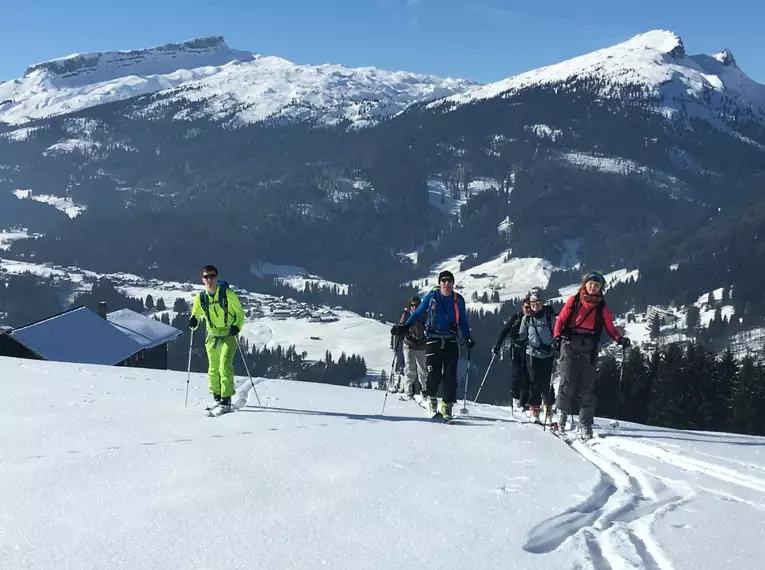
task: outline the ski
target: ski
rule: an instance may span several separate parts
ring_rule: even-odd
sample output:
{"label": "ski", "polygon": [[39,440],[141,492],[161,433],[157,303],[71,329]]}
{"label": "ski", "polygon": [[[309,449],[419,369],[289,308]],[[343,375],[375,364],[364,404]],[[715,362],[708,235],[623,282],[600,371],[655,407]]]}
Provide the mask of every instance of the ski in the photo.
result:
{"label": "ski", "polygon": [[226,414],[231,413],[236,409],[231,405],[227,410],[223,410],[220,404],[217,404],[213,406],[206,406],[206,412],[208,417],[219,417]]}
{"label": "ski", "polygon": [[568,432],[562,431],[558,429],[550,429],[549,432],[551,434],[568,445],[570,448],[572,445],[574,440],[568,435]]}

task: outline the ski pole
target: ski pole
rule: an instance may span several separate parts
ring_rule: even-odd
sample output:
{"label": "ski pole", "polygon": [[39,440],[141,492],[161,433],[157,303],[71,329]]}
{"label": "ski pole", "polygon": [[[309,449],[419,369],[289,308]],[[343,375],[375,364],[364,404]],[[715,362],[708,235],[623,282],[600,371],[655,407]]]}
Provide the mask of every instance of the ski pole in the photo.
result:
{"label": "ski pole", "polygon": [[483,378],[477,394],[473,401],[474,404],[477,403],[478,397],[480,394],[483,386],[487,378],[490,371],[492,365],[496,357],[496,353],[494,354],[493,354],[489,364]]}
{"label": "ski pole", "polygon": [[[396,340],[394,348],[394,352],[389,379],[388,378],[388,382],[392,382],[396,361],[397,360],[399,343],[401,342],[401,338],[396,334]],[[386,383],[385,390],[385,396],[383,405],[381,415],[384,415],[384,411],[387,401],[388,393],[389,391]]]}
{"label": "ski pole", "polygon": [[543,427],[543,431],[546,431],[546,429],[551,408],[551,404],[549,402],[550,390],[551,392],[552,379],[554,375],[557,359],[553,354],[553,360],[551,373],[550,378],[550,387],[548,388],[547,395],[548,402],[545,407],[546,407],[545,414],[545,419]]}
{"label": "ski pole", "polygon": [[253,390],[255,394],[256,398],[258,402],[258,407],[262,407],[257,391],[248,367],[247,363],[240,345],[238,335],[236,339],[238,351],[241,357],[251,384]]}
{"label": "ski pole", "polygon": [[511,346],[511,363],[510,386],[510,400],[511,418],[514,419],[514,404],[513,399],[514,391],[514,381],[515,359],[515,345],[514,342]]}
{"label": "ski pole", "polygon": [[187,385],[185,403],[184,407],[187,408],[189,388],[190,378],[191,360],[192,356],[193,336],[194,331],[191,328],[189,331],[190,340],[189,347],[188,359],[187,380]]}
{"label": "ski pole", "polygon": [[468,411],[466,407],[466,399],[468,391],[469,374],[470,370],[471,353],[471,349],[469,347],[467,358],[467,367],[464,378],[465,383],[463,403],[463,407],[461,410],[461,414],[468,414]]}
{"label": "ski pole", "polygon": [[614,419],[614,423],[618,426],[619,424],[620,404],[622,393],[622,387],[625,364],[626,356],[626,346],[622,346],[622,359],[619,380],[618,390],[616,404],[616,411]]}

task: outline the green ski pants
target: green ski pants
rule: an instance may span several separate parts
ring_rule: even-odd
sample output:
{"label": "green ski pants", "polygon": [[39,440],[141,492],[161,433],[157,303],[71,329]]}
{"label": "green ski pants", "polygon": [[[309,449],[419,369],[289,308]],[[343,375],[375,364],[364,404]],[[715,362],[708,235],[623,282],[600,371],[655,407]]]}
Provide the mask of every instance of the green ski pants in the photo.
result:
{"label": "green ski pants", "polygon": [[205,346],[208,359],[209,392],[213,394],[218,394],[223,397],[232,397],[235,393],[234,374],[234,361],[237,350],[237,338],[233,336],[221,337],[216,337],[208,336],[205,342]]}

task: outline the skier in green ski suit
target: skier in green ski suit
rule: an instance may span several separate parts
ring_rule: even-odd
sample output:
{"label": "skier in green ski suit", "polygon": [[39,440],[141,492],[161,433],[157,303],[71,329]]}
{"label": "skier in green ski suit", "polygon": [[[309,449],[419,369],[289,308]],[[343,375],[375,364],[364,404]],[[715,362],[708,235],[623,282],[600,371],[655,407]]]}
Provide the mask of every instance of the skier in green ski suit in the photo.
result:
{"label": "skier in green ski suit", "polygon": [[234,360],[238,346],[237,336],[241,330],[244,320],[244,312],[237,296],[225,281],[217,281],[218,271],[213,265],[207,265],[202,270],[202,279],[206,289],[195,296],[188,327],[195,331],[204,316],[206,327],[206,336],[205,345],[208,361],[209,390],[216,402],[220,402],[221,406],[229,408],[231,404],[231,397],[235,394],[234,375]]}

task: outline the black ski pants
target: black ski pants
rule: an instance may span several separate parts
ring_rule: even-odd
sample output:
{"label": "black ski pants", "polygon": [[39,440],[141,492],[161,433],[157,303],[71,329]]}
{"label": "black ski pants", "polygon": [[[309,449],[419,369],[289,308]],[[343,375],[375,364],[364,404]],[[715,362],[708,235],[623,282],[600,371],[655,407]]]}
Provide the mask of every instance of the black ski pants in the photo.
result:
{"label": "black ski pants", "polygon": [[526,365],[526,355],[523,348],[512,344],[511,349],[511,366],[512,398],[519,400],[521,406],[527,405],[529,397],[529,377]]}
{"label": "black ski pants", "polygon": [[560,369],[560,381],[557,400],[558,409],[568,414],[574,413],[575,402],[579,402],[579,420],[581,424],[591,426],[593,422],[595,403],[595,383],[597,371],[597,362],[593,357],[597,341],[594,336],[580,335],[573,335],[569,338],[564,340],[561,346]]}
{"label": "black ski pants", "polygon": [[528,354],[526,356],[526,363],[529,376],[530,389],[529,406],[539,406],[542,402],[546,405],[552,404],[552,400],[550,397],[550,389],[553,366],[554,366],[554,356],[546,358],[538,358]]}
{"label": "black ski pants", "polygon": [[459,347],[456,339],[432,339],[427,342],[426,349],[427,383],[427,396],[436,397],[439,387],[443,382],[443,402],[454,404],[457,400],[457,370],[459,358]]}

